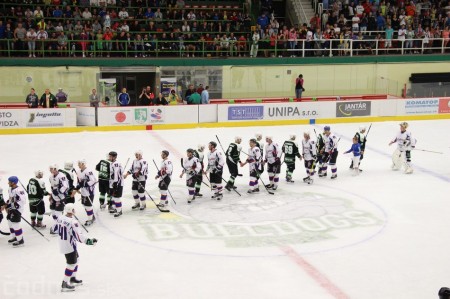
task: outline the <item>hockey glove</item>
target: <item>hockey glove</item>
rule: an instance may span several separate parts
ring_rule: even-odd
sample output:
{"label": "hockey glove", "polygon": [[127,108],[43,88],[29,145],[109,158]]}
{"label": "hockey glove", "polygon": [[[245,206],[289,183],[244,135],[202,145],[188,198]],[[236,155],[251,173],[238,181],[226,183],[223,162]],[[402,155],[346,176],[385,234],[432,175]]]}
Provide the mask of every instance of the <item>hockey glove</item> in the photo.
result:
{"label": "hockey glove", "polygon": [[95,245],[97,243],[97,239],[93,238],[91,239],[87,239],[85,243],[87,244],[85,245]]}
{"label": "hockey glove", "polygon": [[187,173],[191,176],[195,176],[196,174],[196,172],[192,170]]}
{"label": "hockey glove", "polygon": [[111,188],[115,191],[117,189],[118,185],[118,183],[116,182],[113,183],[113,188]]}

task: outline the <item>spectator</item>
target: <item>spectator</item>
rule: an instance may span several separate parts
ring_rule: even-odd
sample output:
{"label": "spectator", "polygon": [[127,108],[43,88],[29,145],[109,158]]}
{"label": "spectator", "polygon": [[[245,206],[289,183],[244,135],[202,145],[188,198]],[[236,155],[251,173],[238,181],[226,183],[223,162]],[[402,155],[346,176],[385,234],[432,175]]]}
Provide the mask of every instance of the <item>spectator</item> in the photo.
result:
{"label": "spectator", "polygon": [[195,92],[194,87],[194,85],[192,84],[190,84],[188,89],[185,93],[185,101],[188,102],[189,102],[189,97]]}
{"label": "spectator", "polygon": [[389,50],[388,49],[392,47],[392,42],[394,30],[392,29],[391,25],[388,25],[386,30],[385,31],[385,44],[386,52],[387,54]]}
{"label": "spectator", "polygon": [[153,105],[157,106],[162,105],[168,105],[168,102],[162,93],[159,93],[157,99],[156,97],[153,101]]}
{"label": "spectator", "polygon": [[255,30],[252,37],[252,42],[250,54],[250,57],[257,57],[258,53],[258,44],[260,39],[260,35],[257,30]]}
{"label": "spectator", "polygon": [[55,96],[49,91],[51,90],[47,88],[42,96],[41,96],[39,105],[44,108],[53,108],[57,107],[57,100]]}
{"label": "spectator", "polygon": [[168,97],[168,105],[174,105],[181,104],[182,102],[179,96],[177,95],[175,90],[173,89],[172,88]]}
{"label": "spectator", "polygon": [[201,104],[209,104],[209,86],[207,85],[203,91],[202,90],[201,97]]}
{"label": "spectator", "polygon": [[25,43],[27,35],[27,30],[24,28],[23,27],[22,23],[18,22],[17,27],[14,31],[14,39],[16,43],[15,44],[15,50],[21,51],[19,53],[19,57],[20,56],[24,55],[22,51],[25,51]]}
{"label": "spectator", "polygon": [[152,87],[148,86],[144,88],[143,89],[139,97],[139,104],[142,106],[146,106],[150,105],[153,101],[155,97],[153,93],[151,92],[151,88]]}
{"label": "spectator", "polygon": [[30,28],[30,29],[27,33],[28,47],[29,57],[36,57],[35,54],[36,42],[37,34],[34,29],[35,28]]}
{"label": "spectator", "polygon": [[38,51],[43,58],[44,55],[45,47],[45,43],[48,38],[49,37],[47,32],[42,28],[41,28],[37,34],[37,36],[36,38],[38,42]]}
{"label": "spectator", "polygon": [[68,51],[68,39],[66,35],[65,35],[63,31],[61,31],[57,39],[58,43],[57,50],[58,48],[58,54],[61,56],[66,56]]}
{"label": "spectator", "polygon": [[267,16],[268,15],[262,14],[257,20],[257,24],[260,25],[261,29],[265,29],[268,24],[269,24],[269,20]]}
{"label": "spectator", "polygon": [[201,94],[204,89],[203,84],[199,84],[196,91],[201,95]]}
{"label": "spectator", "polygon": [[127,12],[125,7],[122,7],[122,8],[118,15],[120,19],[125,20],[123,19],[128,19],[129,17],[129,13]]}
{"label": "spectator", "polygon": [[103,35],[103,39],[105,42],[104,41],[105,48],[107,55],[108,59],[110,57],[110,53],[112,49],[112,42],[113,34],[110,29],[109,27],[106,27],[105,33]]}
{"label": "spectator", "polygon": [[36,96],[35,89],[31,87],[30,94],[27,95],[26,99],[25,103],[26,102],[29,108],[38,108],[39,104],[39,100],[37,94]]}
{"label": "spectator", "polygon": [[100,97],[97,93],[96,88],[92,89],[92,93],[89,96],[90,107],[98,107],[100,102]]}
{"label": "spectator", "polygon": [[60,88],[59,87],[58,92],[55,96],[57,100],[58,103],[60,103],[68,101],[68,94],[64,92],[62,88]]}
{"label": "spectator", "polygon": [[296,79],[295,92],[296,99],[301,99],[302,95],[302,92],[306,90],[304,88],[303,86],[304,82],[303,75],[301,74]]}
{"label": "spectator", "polygon": [[196,105],[201,104],[201,95],[196,91],[189,97],[189,101],[188,99],[187,104],[194,104]]}
{"label": "spectator", "polygon": [[118,95],[118,102],[120,106],[128,106],[130,102],[130,97],[128,93],[127,94],[127,90],[124,86],[124,88],[122,88],[122,92]]}

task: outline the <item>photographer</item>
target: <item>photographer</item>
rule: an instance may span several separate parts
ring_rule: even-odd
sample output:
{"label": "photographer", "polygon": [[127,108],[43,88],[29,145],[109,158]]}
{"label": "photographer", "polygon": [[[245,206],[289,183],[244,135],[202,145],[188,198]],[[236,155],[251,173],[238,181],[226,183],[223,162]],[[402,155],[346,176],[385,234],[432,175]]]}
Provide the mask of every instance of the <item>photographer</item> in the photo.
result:
{"label": "photographer", "polygon": [[149,86],[145,87],[147,88],[143,88],[141,93],[139,97],[139,105],[143,106],[147,106],[151,104],[149,103],[152,103],[154,98],[155,98],[154,94],[151,91],[151,87]]}

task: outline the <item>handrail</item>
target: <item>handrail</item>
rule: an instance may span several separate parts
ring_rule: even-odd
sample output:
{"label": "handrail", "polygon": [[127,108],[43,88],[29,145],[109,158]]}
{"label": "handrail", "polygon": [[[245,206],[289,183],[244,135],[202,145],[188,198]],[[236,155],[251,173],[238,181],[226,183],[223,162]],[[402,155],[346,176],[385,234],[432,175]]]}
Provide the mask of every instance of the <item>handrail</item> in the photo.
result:
{"label": "handrail", "polygon": [[[305,23],[309,24],[309,20],[310,21],[307,17],[303,6],[302,3],[302,1],[298,1],[299,4],[301,8],[301,11],[303,15],[303,20],[298,24],[301,24]],[[292,2],[296,0],[291,0]]]}
{"label": "handrail", "polygon": [[[113,40],[109,41],[99,40],[68,40],[63,49],[58,49],[58,40],[32,40],[30,46],[36,48],[31,53],[27,46],[28,41],[16,41],[12,39],[3,40],[7,48],[0,50],[2,56],[12,57],[23,56],[27,54],[44,57],[49,56],[76,56],[82,54],[86,56],[92,56],[117,54],[118,56],[133,57],[156,57],[173,54],[172,56],[196,55],[197,57],[222,56],[247,56],[250,51],[251,40],[239,41],[235,42],[195,40]],[[385,55],[396,53],[403,55],[408,54],[443,53],[450,48],[450,43],[448,39],[440,38],[430,38],[427,45],[423,39],[409,39],[405,40],[397,39],[387,40],[365,39],[361,40],[345,39],[325,39],[308,41],[304,40],[297,40],[296,48],[288,49],[288,40],[276,40],[275,45],[270,46],[270,41],[259,41],[262,46],[264,42],[266,47],[260,47],[257,53],[269,57],[297,55],[301,57],[312,56],[324,56]],[[389,48],[385,48],[389,42],[393,45]]]}

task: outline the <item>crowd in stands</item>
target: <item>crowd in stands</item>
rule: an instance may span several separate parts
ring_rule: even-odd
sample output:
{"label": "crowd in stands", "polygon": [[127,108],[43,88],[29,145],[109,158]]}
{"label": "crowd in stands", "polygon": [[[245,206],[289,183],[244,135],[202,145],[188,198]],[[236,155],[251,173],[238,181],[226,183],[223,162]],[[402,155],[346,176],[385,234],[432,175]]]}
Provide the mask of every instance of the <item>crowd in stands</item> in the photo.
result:
{"label": "crowd in stands", "polygon": [[250,37],[251,16],[243,11],[243,5],[220,5],[219,1],[211,5],[189,5],[183,0],[137,0],[131,1],[119,0],[71,1],[51,0],[39,5],[26,0],[20,4],[3,5],[3,11],[0,11],[0,56],[27,56],[31,57],[48,56],[80,56],[84,57],[95,56],[102,57],[119,56],[134,57],[167,56],[237,56],[247,51],[247,41]]}

